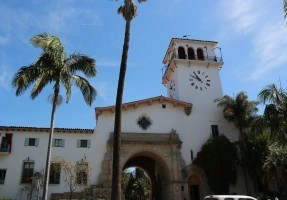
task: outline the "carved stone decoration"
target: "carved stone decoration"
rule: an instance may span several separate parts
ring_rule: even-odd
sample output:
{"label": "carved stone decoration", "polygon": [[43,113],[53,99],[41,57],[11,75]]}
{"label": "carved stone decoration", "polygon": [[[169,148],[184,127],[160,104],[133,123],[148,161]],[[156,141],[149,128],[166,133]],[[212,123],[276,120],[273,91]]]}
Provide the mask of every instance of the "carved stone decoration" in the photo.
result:
{"label": "carved stone decoration", "polygon": [[151,118],[146,115],[143,115],[138,118],[137,123],[139,126],[140,127],[144,130],[146,130],[152,125],[152,121]]}
{"label": "carved stone decoration", "polygon": [[127,157],[126,156],[129,152],[128,148],[122,148],[121,150],[121,154],[123,157]]}

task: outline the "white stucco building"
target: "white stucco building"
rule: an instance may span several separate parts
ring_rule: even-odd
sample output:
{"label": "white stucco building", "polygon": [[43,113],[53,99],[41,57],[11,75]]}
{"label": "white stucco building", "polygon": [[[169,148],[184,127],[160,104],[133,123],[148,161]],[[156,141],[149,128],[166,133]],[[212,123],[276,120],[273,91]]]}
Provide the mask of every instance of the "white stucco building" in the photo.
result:
{"label": "white stucco building", "polygon": [[[146,170],[152,180],[153,198],[169,200],[188,199],[196,200],[210,193],[202,170],[192,165],[192,161],[204,142],[210,137],[214,137],[218,135],[225,135],[232,141],[238,141],[238,132],[234,126],[223,118],[222,111],[213,100],[223,95],[220,77],[220,70],[223,64],[222,56],[216,54],[221,54],[220,48],[216,47],[218,42],[188,39],[172,38],[163,60],[164,66],[162,81],[167,87],[167,97],[159,96],[122,104],[122,141],[121,164],[123,169],[133,166],[138,166]],[[62,157],[73,162],[79,162],[85,157],[91,170],[91,183],[99,189],[108,193],[111,186],[112,168],[112,134],[114,126],[114,106],[95,108],[97,122],[95,130],[85,129],[55,129],[54,144],[51,158]],[[39,171],[43,169],[45,164],[49,128],[0,126],[0,138],[3,144],[0,151],[0,197],[6,195],[15,198],[19,198],[18,192],[26,184],[22,174],[30,171]],[[57,183],[49,184],[49,194],[69,191],[62,180],[53,181]],[[231,188],[231,192],[235,192],[239,194],[246,194],[243,185],[243,177],[239,174],[237,185]]]}

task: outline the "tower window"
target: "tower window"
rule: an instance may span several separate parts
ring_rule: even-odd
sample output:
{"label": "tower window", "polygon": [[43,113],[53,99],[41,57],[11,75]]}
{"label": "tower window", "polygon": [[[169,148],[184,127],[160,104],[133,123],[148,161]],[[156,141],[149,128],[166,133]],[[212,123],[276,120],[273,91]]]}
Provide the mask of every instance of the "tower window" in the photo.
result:
{"label": "tower window", "polygon": [[219,136],[218,125],[211,125],[212,133],[213,138],[214,137],[218,137]]}
{"label": "tower window", "polygon": [[199,48],[197,50],[197,54],[198,60],[204,60],[204,57],[203,50]]}
{"label": "tower window", "polygon": [[193,150],[190,150],[191,161],[193,161],[194,157],[193,154]]}
{"label": "tower window", "polygon": [[186,59],[186,56],[185,51],[183,47],[179,47],[178,50],[178,58],[181,59]]}
{"label": "tower window", "polygon": [[162,104],[162,108],[165,109],[166,108],[166,104]]}
{"label": "tower window", "polygon": [[188,59],[191,60],[195,60],[195,54],[193,48],[188,48]]}

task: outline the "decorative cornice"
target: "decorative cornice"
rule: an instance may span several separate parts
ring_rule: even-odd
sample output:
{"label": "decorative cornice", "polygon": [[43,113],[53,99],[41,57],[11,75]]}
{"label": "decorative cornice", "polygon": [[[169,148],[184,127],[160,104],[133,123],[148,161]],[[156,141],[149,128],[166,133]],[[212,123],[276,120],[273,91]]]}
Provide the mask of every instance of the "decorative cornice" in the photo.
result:
{"label": "decorative cornice", "polygon": [[[179,145],[179,147],[182,143],[177,133],[173,132],[167,134],[159,133],[121,133],[121,144],[127,144],[134,145],[143,144],[148,145],[146,144],[155,145]],[[113,137],[112,139],[113,134],[111,132],[111,136],[108,142],[111,146],[113,143]]]}
{"label": "decorative cornice", "polygon": [[[40,127],[30,127],[12,126],[0,126],[0,131],[18,131],[29,132],[33,131],[42,132],[49,132],[50,130],[50,128]],[[80,129],[74,128],[76,129],[70,128],[56,128],[55,127],[54,132],[61,133],[78,133],[93,134],[94,132],[94,130],[92,129]]]}
{"label": "decorative cornice", "polygon": [[[131,108],[137,108],[140,104],[144,104],[151,105],[154,103],[162,103],[167,102],[173,104],[174,107],[181,106],[185,108],[189,108],[191,111],[192,107],[192,104],[174,99],[162,96],[158,96],[156,97],[150,98],[137,101],[130,102],[122,104],[122,108],[123,110],[127,110]],[[101,107],[95,108],[96,118],[97,119],[99,118],[97,117],[103,113],[103,112],[108,111],[112,112],[112,114],[115,110],[115,106],[110,106],[106,107]]]}

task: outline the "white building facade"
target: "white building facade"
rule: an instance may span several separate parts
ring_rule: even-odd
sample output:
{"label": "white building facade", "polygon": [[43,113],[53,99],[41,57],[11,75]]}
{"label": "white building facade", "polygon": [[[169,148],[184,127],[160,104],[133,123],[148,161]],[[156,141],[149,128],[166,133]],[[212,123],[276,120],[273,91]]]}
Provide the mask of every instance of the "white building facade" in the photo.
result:
{"label": "white building facade", "polygon": [[[167,97],[160,96],[122,104],[122,140],[121,163],[122,169],[130,167],[140,167],[147,171],[151,179],[152,189],[152,198],[170,200],[184,199],[197,200],[201,199],[206,195],[210,194],[204,172],[192,163],[202,145],[208,138],[220,135],[225,135],[232,141],[238,141],[238,130],[223,118],[222,111],[213,100],[223,95],[219,72],[223,64],[221,49],[217,47],[217,42],[187,39],[172,38],[163,60],[165,66],[163,71],[162,84],[167,85]],[[96,194],[101,189],[108,197],[111,186],[112,168],[112,134],[114,126],[114,106],[95,108],[97,122],[95,130],[83,129],[56,129],[54,137],[54,146],[52,152],[52,158],[62,157],[73,162],[80,162],[84,157],[91,169],[91,183],[96,186],[92,193]],[[23,183],[23,174],[27,168],[36,171],[44,170],[48,137],[48,128],[14,127],[0,126],[1,140],[6,142],[0,152],[0,197],[5,195],[15,198],[20,198],[18,193],[26,183]],[[67,192],[68,189],[63,181],[59,181],[49,185],[49,194]],[[229,190],[241,194],[246,194],[243,178],[239,173],[237,184]]]}

